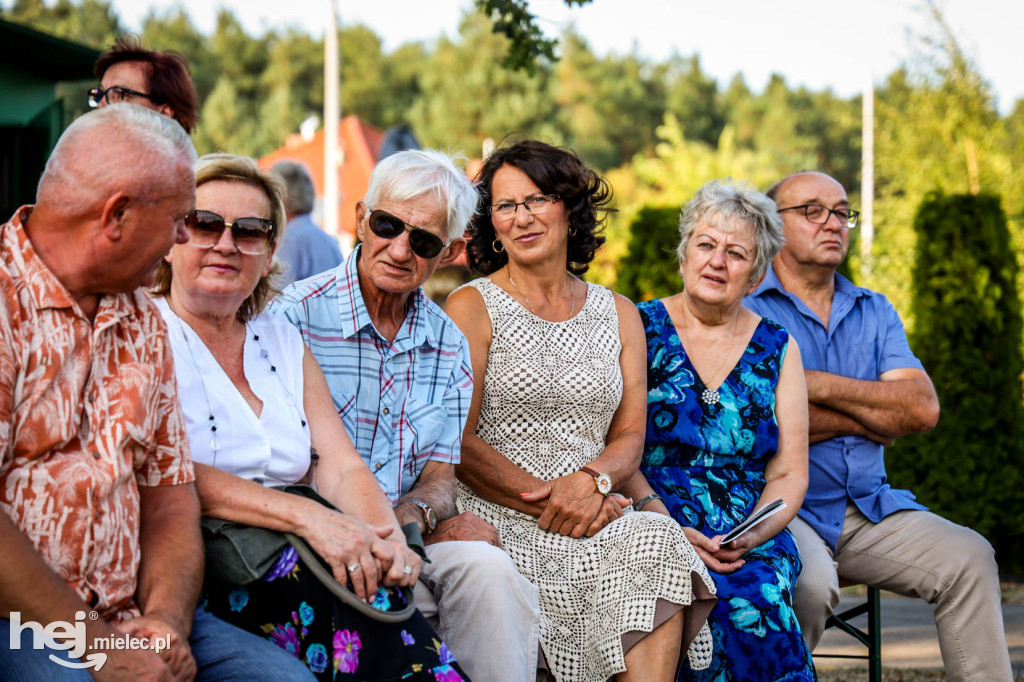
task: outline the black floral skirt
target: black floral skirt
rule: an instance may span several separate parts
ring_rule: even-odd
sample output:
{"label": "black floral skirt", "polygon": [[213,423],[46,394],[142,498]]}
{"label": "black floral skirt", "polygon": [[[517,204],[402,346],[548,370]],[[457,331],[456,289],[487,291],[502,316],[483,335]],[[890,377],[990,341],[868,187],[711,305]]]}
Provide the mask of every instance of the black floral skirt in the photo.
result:
{"label": "black floral skirt", "polygon": [[[260,579],[242,587],[207,582],[204,589],[207,610],[223,620],[269,640],[302,660],[320,681],[345,680],[373,682],[396,680],[428,680],[432,682],[457,682],[467,679],[447,646],[441,641],[419,611],[402,623],[386,623],[375,620],[348,607],[323,586],[290,546],[279,555],[273,567]],[[373,607],[383,610],[401,610],[407,604],[401,591],[379,587]]]}

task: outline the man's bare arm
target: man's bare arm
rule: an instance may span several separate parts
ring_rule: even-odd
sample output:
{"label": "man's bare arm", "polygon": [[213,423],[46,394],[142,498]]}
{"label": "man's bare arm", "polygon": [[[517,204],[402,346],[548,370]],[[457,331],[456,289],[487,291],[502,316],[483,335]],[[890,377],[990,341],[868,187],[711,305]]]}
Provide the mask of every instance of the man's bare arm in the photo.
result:
{"label": "man's bare arm", "polygon": [[864,437],[885,446],[891,445],[893,438],[879,434],[868,429],[862,424],[851,417],[830,408],[814,403],[809,403],[809,444],[813,444],[838,437],[855,435]]}
{"label": "man's bare arm", "polygon": [[428,461],[424,467],[411,490],[399,500],[395,507],[395,513],[402,525],[415,521],[425,535],[427,530],[421,508],[410,501],[414,499],[424,503],[433,509],[439,520],[451,518],[457,514],[456,500],[457,486],[453,465],[436,461]]}
{"label": "man's bare arm", "polygon": [[202,583],[204,550],[199,524],[200,506],[193,483],[179,485],[157,486],[140,486],[141,516],[140,541],[141,560],[136,598],[144,616],[158,618],[176,627],[187,637],[190,632],[195,609]]}
{"label": "man's bare arm", "polygon": [[[865,431],[890,439],[931,430],[936,425],[939,415],[938,399],[931,381],[923,369],[905,368],[884,372],[877,381],[860,380],[820,371],[806,371],[808,397],[811,404],[827,408],[858,423],[861,428],[833,435],[864,435]],[[811,433],[824,433],[830,430],[842,429],[842,424],[826,412],[817,414],[811,409]]]}

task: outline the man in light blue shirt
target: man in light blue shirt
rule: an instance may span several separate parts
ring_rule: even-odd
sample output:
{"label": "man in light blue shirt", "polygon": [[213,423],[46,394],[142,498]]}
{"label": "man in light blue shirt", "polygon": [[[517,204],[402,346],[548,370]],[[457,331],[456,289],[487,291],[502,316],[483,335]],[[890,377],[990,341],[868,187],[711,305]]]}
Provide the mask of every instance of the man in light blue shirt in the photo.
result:
{"label": "man in light blue shirt", "polygon": [[273,165],[272,170],[280,175],[286,186],[285,202],[288,222],[276,256],[285,267],[282,278],[285,283],[301,280],[335,267],[341,262],[342,256],[337,240],[314,223],[311,217],[315,202],[315,189],[311,176],[303,164],[292,161],[281,161]]}
{"label": "man in light blue shirt", "polygon": [[421,286],[438,267],[452,263],[465,249],[464,230],[477,204],[477,191],[446,155],[432,150],[401,151],[379,162],[373,173],[365,199],[356,205],[357,233],[362,242],[339,267],[290,285],[269,309],[287,317],[298,329],[323,370],[337,410],[355,446],[390,499],[401,524],[417,523],[424,538],[429,563],[424,563],[415,589],[416,605],[433,624],[472,679],[529,682],[536,680],[539,648],[539,608],[537,587],[521,575],[501,546],[496,529],[471,512],[457,513],[454,465],[460,462],[462,436],[474,390],[467,338],[443,311],[423,294]]}
{"label": "man in light blue shirt", "polygon": [[839,597],[838,577],[934,602],[941,654],[950,680],[1009,680],[1011,671],[1001,613],[998,571],[991,546],[978,534],[927,511],[909,491],[890,488],[884,466],[884,447],[899,437],[933,429],[939,417],[939,403],[930,378],[911,351],[899,315],[883,295],[856,286],[836,272],[849,250],[849,230],[857,224],[857,211],[851,210],[845,190],[835,179],[820,173],[802,172],[782,179],[768,191],[783,217],[786,243],[760,287],[745,300],[750,309],[783,325],[798,342],[804,362],[809,398],[809,488],[798,517],[790,525],[805,565],[797,584],[794,605],[806,640],[813,650]]}

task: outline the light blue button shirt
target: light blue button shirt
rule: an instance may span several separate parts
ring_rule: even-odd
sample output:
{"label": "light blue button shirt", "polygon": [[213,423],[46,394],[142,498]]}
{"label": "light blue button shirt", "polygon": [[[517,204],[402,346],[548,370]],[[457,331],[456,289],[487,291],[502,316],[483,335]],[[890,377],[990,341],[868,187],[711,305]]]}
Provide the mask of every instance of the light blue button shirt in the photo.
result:
{"label": "light blue button shirt", "polygon": [[[863,380],[877,380],[886,371],[903,368],[924,368],[910,349],[902,322],[885,296],[857,286],[839,274],[835,274],[835,290],[827,328],[804,302],[784,289],[773,269],[769,269],[764,281],[744,302],[749,309],[782,325],[797,340],[805,368]],[[799,515],[835,549],[842,527],[848,499],[868,518],[875,523],[897,511],[907,509],[924,510],[910,491],[890,488],[885,470],[883,445],[863,437],[850,435],[837,437],[811,445],[809,455],[809,488]]]}

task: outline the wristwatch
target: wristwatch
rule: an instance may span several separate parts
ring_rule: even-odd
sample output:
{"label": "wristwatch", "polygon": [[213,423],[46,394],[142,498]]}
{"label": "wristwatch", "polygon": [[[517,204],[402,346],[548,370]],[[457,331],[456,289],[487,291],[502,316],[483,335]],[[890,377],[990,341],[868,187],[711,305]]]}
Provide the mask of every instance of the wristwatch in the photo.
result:
{"label": "wristwatch", "polygon": [[586,473],[594,478],[597,492],[605,496],[612,492],[612,482],[610,476],[605,473],[600,473],[588,467],[581,467],[580,471]]}
{"label": "wristwatch", "polygon": [[436,528],[438,521],[435,511],[428,504],[416,499],[408,500],[420,508],[423,513],[426,529],[425,535],[431,533]]}

